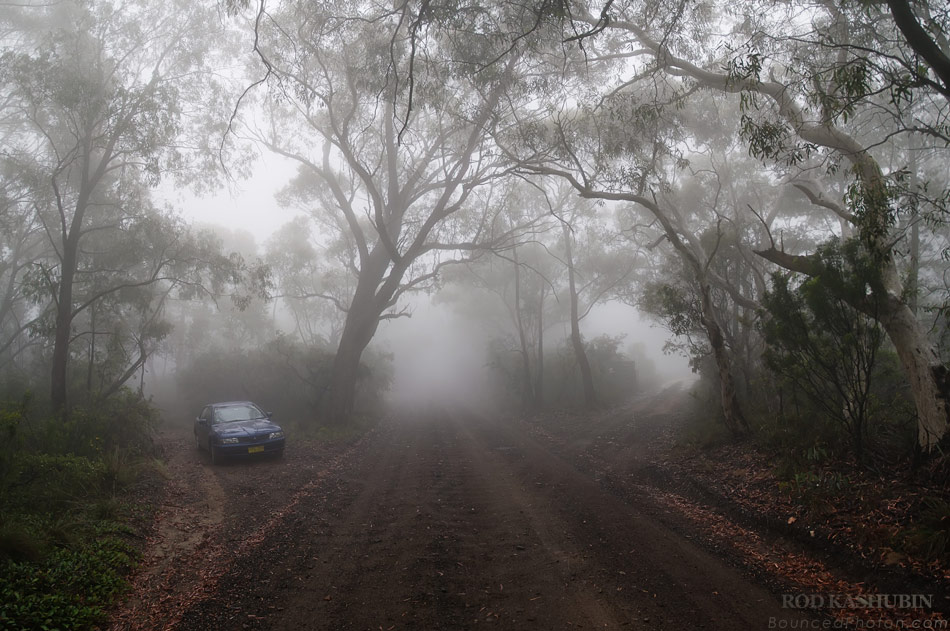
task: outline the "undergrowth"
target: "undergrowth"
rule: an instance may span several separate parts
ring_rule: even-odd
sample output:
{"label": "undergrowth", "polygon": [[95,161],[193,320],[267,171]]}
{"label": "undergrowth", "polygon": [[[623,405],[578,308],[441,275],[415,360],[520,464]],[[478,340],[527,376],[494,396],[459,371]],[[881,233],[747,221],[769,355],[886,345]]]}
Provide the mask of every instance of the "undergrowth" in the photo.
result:
{"label": "undergrowth", "polygon": [[0,630],[86,630],[105,620],[109,608],[127,588],[126,577],[138,560],[137,535],[129,525],[134,510],[125,493],[154,458],[149,430],[156,417],[151,407],[135,395],[127,394],[88,410],[74,409],[68,420],[44,418],[33,412],[28,399],[14,405],[0,405],[0,425],[5,439],[0,451],[0,589]]}

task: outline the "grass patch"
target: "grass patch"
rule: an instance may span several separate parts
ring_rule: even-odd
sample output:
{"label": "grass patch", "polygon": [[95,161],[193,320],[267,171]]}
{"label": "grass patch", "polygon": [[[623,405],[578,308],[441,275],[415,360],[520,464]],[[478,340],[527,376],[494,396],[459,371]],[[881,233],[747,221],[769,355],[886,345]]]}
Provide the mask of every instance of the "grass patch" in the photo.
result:
{"label": "grass patch", "polygon": [[332,424],[306,425],[296,430],[302,437],[320,442],[344,442],[356,440],[378,425],[379,421],[377,418],[368,416],[356,416],[347,423]]}

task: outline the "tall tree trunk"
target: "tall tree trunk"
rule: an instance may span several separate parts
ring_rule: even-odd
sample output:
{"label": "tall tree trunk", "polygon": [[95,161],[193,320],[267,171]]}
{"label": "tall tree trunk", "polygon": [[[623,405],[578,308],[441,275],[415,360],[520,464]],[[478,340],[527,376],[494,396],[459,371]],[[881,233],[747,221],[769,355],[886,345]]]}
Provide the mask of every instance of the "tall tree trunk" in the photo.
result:
{"label": "tall tree trunk", "polygon": [[544,373],[544,318],[545,286],[542,282],[540,286],[538,309],[537,362],[534,393],[535,395],[535,409],[540,410],[544,409],[544,389],[543,385]]}
{"label": "tall tree trunk", "polygon": [[57,299],[54,344],[51,369],[51,404],[56,415],[65,413],[67,402],[67,371],[73,315],[73,287],[78,258],[78,239],[70,238],[65,240],[61,267],[60,284]]}
{"label": "tall tree trunk", "polygon": [[894,298],[886,302],[881,310],[880,321],[894,347],[908,378],[918,417],[917,428],[919,445],[926,451],[931,451],[947,433],[950,391],[950,374],[935,352],[933,346],[909,305],[901,299]]}
{"label": "tall tree trunk", "polygon": [[726,347],[724,337],[713,308],[708,283],[699,280],[702,312],[701,322],[705,330],[712,349],[719,376],[722,411],[725,424],[733,434],[740,435],[749,429],[748,423],[742,412],[738,399],[732,373],[730,357]]}
{"label": "tall tree trunk", "polygon": [[571,234],[568,224],[563,224],[562,229],[565,247],[565,258],[568,271],[570,310],[571,338],[572,347],[580,370],[584,400],[585,409],[591,409],[597,406],[597,398],[593,380],[592,371],[579,329],[579,318],[578,297],[576,286],[575,269],[572,255]]}
{"label": "tall tree trunk", "polygon": [[94,304],[90,306],[90,333],[89,356],[87,364],[86,387],[86,395],[88,399],[92,399],[93,387],[93,378],[95,362],[96,342],[96,322],[97,306]]}
{"label": "tall tree trunk", "polygon": [[323,414],[329,424],[341,424],[347,422],[352,417],[359,376],[359,371],[362,355],[371,340],[378,326],[379,314],[374,312],[371,305],[360,305],[354,300],[347,318],[337,351],[333,361],[330,383],[325,393],[323,404]]}
{"label": "tall tree trunk", "polygon": [[352,416],[359,377],[359,369],[362,355],[375,334],[380,322],[380,318],[390,302],[406,269],[404,265],[390,269],[386,281],[380,287],[391,260],[384,246],[378,244],[366,258],[360,272],[356,290],[348,311],[342,334],[333,363],[330,382],[321,399],[323,414],[329,423],[338,424],[347,422]]}
{"label": "tall tree trunk", "polygon": [[514,310],[515,322],[519,338],[520,352],[522,362],[522,386],[521,390],[522,408],[524,412],[532,411],[534,402],[532,374],[530,356],[527,340],[527,335],[522,315],[521,302],[521,275],[520,264],[516,248],[514,247],[512,256],[514,265],[515,285]]}

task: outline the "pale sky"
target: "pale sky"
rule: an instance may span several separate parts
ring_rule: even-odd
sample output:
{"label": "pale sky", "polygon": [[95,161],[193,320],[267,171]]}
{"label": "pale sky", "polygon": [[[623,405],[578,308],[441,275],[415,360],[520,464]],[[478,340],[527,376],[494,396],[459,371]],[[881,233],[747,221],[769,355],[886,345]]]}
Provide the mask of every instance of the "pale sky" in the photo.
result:
{"label": "pale sky", "polygon": [[274,197],[295,173],[294,166],[286,160],[273,156],[267,156],[258,161],[252,178],[238,181],[209,195],[197,196],[189,190],[176,188],[173,182],[164,182],[154,191],[157,200],[170,203],[189,221],[200,224],[217,224],[233,230],[246,230],[255,236],[258,246],[262,245],[272,233],[299,214],[299,209],[280,207]]}

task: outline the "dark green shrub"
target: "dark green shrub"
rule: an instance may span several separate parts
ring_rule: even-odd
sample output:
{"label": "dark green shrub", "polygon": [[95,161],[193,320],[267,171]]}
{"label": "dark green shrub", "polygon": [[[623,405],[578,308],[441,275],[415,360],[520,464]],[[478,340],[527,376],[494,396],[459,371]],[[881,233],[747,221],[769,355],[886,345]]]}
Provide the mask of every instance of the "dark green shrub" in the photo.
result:
{"label": "dark green shrub", "polygon": [[[274,414],[279,423],[292,426],[309,427],[317,419],[321,396],[329,384],[334,355],[328,347],[307,347],[286,337],[278,337],[262,347],[250,351],[234,350],[214,350],[202,354],[178,372],[177,391],[168,397],[175,399],[165,404],[171,416],[181,424],[190,425],[205,404],[210,402],[247,399],[255,402]],[[361,364],[356,399],[356,414],[370,413],[377,410],[392,378],[389,357],[367,351]]]}
{"label": "dark green shrub", "polygon": [[864,459],[870,425],[875,411],[875,380],[878,355],[885,335],[874,317],[878,310],[874,296],[882,295],[878,270],[858,240],[841,241],[833,240],[819,248],[817,255],[820,272],[799,282],[784,274],[773,274],[771,288],[763,298],[765,313],[762,322],[762,331],[768,345],[765,356],[768,365],[793,391],[802,393],[808,400],[809,407],[830,423],[837,425],[850,444],[858,460]]}
{"label": "dark green shrub", "polygon": [[33,418],[28,405],[0,406],[0,430],[12,436],[17,448],[0,450],[0,629],[87,629],[104,619],[106,608],[126,587],[125,577],[137,557],[122,520],[128,518],[119,494],[122,487],[136,480],[139,460],[150,460],[155,452],[151,435],[157,416],[151,404],[128,390],[96,404],[72,409],[66,418]]}
{"label": "dark green shrub", "polygon": [[58,629],[64,631],[75,629],[88,629],[104,619],[107,606],[128,587],[123,577],[131,567],[138,553],[122,538],[123,529],[113,524],[99,524],[88,533],[83,544],[73,547],[55,547],[39,562],[9,559],[0,561],[0,629]]}

